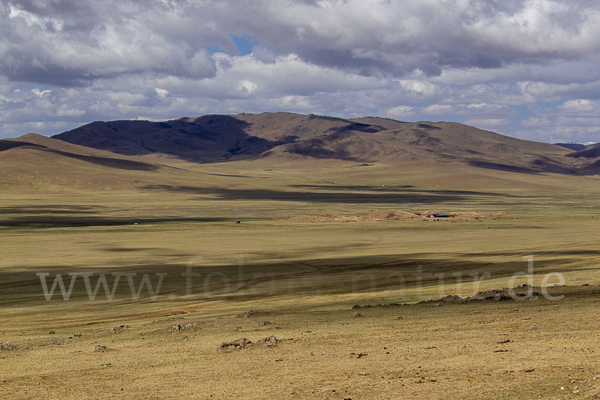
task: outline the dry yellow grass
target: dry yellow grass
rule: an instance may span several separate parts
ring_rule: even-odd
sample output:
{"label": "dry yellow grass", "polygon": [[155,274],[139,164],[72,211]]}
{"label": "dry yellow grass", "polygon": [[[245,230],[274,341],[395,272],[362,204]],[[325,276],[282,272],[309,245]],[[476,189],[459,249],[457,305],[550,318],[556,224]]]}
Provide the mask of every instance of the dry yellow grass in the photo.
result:
{"label": "dry yellow grass", "polygon": [[[162,157],[154,171],[124,169],[27,149],[12,149],[1,153],[0,262],[0,341],[17,347],[0,353],[0,398],[187,398],[326,399],[453,398],[580,398],[598,393],[598,323],[595,317],[600,281],[598,178],[479,170],[452,163],[361,166],[354,162],[262,160],[200,165]],[[567,286],[548,289],[551,296],[565,295],[563,300],[488,301],[461,303],[415,303],[448,295],[470,296],[477,290],[506,287],[514,273],[527,271],[529,254],[534,256],[534,283],[537,292],[548,273],[562,274]],[[460,221],[429,221],[297,222],[276,220],[296,215],[367,214],[378,210],[509,213],[510,218]],[[77,277],[68,301],[64,301],[59,290],[46,302],[38,273],[46,273],[49,286],[60,273],[68,290],[71,273],[88,273],[92,287],[103,273],[111,289],[117,274],[122,274],[111,302],[101,286],[94,301],[90,301],[82,276]],[[284,341],[271,348],[258,345],[230,353],[216,352],[222,342],[245,337],[254,342],[271,334]],[[155,290],[160,274],[166,274],[154,301],[145,285],[133,300],[126,274],[131,278],[137,292],[145,273]],[[362,305],[409,304],[353,310],[354,304]],[[259,310],[258,315],[244,319],[234,316],[249,310]],[[172,333],[173,326],[197,323],[196,327]],[[158,159],[146,156],[134,160],[156,165]],[[131,326],[115,334],[109,329],[122,324]],[[546,285],[560,283],[556,274],[545,281]],[[186,269],[196,274],[187,287]],[[107,351],[94,351],[97,345],[107,346]]]}

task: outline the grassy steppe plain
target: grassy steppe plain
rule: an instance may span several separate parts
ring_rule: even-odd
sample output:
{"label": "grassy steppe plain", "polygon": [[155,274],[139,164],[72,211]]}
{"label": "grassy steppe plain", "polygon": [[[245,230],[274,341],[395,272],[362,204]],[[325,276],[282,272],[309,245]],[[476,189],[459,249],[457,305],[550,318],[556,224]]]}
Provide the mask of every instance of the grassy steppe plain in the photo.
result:
{"label": "grassy steppe plain", "polygon": [[[600,292],[599,177],[514,173],[472,168],[455,163],[391,165],[322,161],[288,163],[264,160],[198,165],[161,158],[162,166],[154,171],[115,169],[73,161],[73,169],[53,170],[51,161],[37,160],[38,169],[3,168],[0,214],[0,342],[17,346],[0,352],[0,397],[68,399],[97,398],[292,399],[501,398],[594,398],[600,391],[598,299]],[[417,212],[504,211],[511,216],[498,219],[437,221],[312,222],[278,221],[277,217],[322,214],[365,214],[376,209]],[[506,287],[514,274],[528,270],[527,256],[533,256],[533,283],[540,295],[536,301],[421,302],[447,295],[472,296],[476,290]],[[58,287],[47,302],[38,273],[45,273],[49,288],[60,273],[68,290],[73,273],[89,273],[92,290],[103,273],[111,291],[117,274],[121,274],[111,302],[102,287],[90,301],[82,275],[75,278],[72,292],[65,302]],[[245,337],[254,342],[272,334],[282,341],[273,348],[256,345],[232,353],[216,352],[221,342]],[[567,286],[547,288],[548,296],[565,296],[556,302],[543,297],[539,285],[560,283],[559,273]],[[258,310],[256,317],[234,318],[247,310]],[[146,274],[154,292],[140,284]],[[196,325],[173,333],[174,325]],[[111,328],[122,324],[130,326],[113,334]],[[94,351],[97,344],[109,347],[107,351]]]}

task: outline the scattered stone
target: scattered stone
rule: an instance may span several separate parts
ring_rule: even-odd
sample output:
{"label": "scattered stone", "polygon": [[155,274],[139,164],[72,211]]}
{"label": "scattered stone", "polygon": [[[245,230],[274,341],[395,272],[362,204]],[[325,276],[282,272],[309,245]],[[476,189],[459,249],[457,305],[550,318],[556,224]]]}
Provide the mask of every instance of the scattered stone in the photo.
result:
{"label": "scattered stone", "polygon": [[362,307],[359,305],[355,305],[351,308],[354,310],[355,309],[359,309]]}
{"label": "scattered stone", "polygon": [[463,302],[464,300],[464,299],[457,295],[447,295],[449,296],[442,297],[441,300],[445,302]]}
{"label": "scattered stone", "polygon": [[82,334],[78,332],[79,333],[75,333],[73,336],[77,338],[81,337],[82,335]]}
{"label": "scattered stone", "polygon": [[590,286],[590,284],[588,283],[584,283],[586,284],[582,284],[581,286]]}
{"label": "scattered stone", "polygon": [[259,324],[260,325],[269,325],[273,323],[267,320],[264,321],[260,321]]}
{"label": "scattered stone", "polygon": [[432,306],[434,307],[440,307],[440,303],[437,303]]}
{"label": "scattered stone", "polygon": [[355,312],[353,315],[353,317],[360,317],[363,315],[358,312]]}
{"label": "scattered stone", "polygon": [[108,350],[107,346],[102,345],[98,345],[95,347],[95,351],[97,352],[101,352],[106,351]]}
{"label": "scattered stone", "polygon": [[181,331],[181,326],[179,325],[175,325],[174,327],[173,325],[172,332],[177,332]]}
{"label": "scattered stone", "polygon": [[196,328],[196,324],[194,323],[189,323],[182,328],[183,329],[192,329]]}
{"label": "scattered stone", "polygon": [[399,316],[394,319],[398,320],[402,320],[406,319],[406,317],[400,316]]}
{"label": "scattered stone", "polygon": [[496,343],[501,344],[509,343],[512,341],[509,339],[506,340],[498,342]]}
{"label": "scattered stone", "polygon": [[57,333],[53,330],[52,330],[48,333],[50,334],[54,334]]}
{"label": "scattered stone", "polygon": [[237,313],[236,318],[247,318],[255,315],[258,314],[258,311],[254,310],[250,310],[242,314],[238,314]]}
{"label": "scattered stone", "polygon": [[262,339],[261,339],[256,343],[260,344],[264,344],[265,347],[273,347],[277,345],[277,343],[279,343],[283,341],[278,339],[274,336],[269,336],[271,337],[266,337]]}
{"label": "scattered stone", "polygon": [[502,293],[498,293],[494,295],[494,300],[496,301],[508,300],[512,299],[508,296]]}
{"label": "scattered stone", "polygon": [[535,369],[528,369],[523,371],[526,373],[530,373],[535,371]]}
{"label": "scattered stone", "polygon": [[9,342],[5,342],[7,343],[0,343],[0,350],[13,350],[17,347],[16,346]]}
{"label": "scattered stone", "polygon": [[230,342],[222,342],[219,349],[217,350],[220,352],[224,351],[227,353],[238,350],[243,349],[253,344],[252,342],[245,338],[241,338]]}
{"label": "scattered stone", "polygon": [[129,328],[129,325],[118,325],[120,326],[116,326],[112,328],[111,329],[111,333],[117,333],[123,329]]}

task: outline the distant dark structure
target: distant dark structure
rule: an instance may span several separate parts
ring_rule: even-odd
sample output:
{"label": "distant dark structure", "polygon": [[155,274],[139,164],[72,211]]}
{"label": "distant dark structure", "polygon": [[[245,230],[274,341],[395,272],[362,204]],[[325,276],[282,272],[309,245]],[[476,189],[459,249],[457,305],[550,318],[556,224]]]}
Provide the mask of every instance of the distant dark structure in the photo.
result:
{"label": "distant dark structure", "polygon": [[439,213],[435,214],[431,214],[427,217],[432,218],[452,218],[456,217],[452,214],[442,213]]}

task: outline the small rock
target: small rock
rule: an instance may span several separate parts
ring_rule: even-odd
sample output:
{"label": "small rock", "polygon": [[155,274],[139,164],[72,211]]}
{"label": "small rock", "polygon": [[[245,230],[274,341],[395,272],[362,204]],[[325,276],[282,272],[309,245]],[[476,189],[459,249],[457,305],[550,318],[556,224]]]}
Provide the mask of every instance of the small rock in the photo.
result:
{"label": "small rock", "polygon": [[181,331],[181,326],[179,325],[175,325],[174,327],[173,325],[172,332],[177,332]]}
{"label": "small rock", "polygon": [[223,351],[227,352],[236,351],[231,349],[236,348],[236,350],[242,349],[253,344],[252,342],[245,338],[241,338],[230,342],[222,342],[218,351]]}
{"label": "small rock", "polygon": [[189,323],[182,328],[184,329],[191,329],[196,328],[196,324],[194,323]]}
{"label": "small rock", "polygon": [[48,333],[51,334],[55,334],[56,332],[52,330]]}
{"label": "small rock", "polygon": [[82,334],[78,332],[79,333],[75,333],[73,336],[77,338],[81,337],[82,335]]}
{"label": "small rock", "polygon": [[359,309],[362,307],[359,305],[355,305],[351,308],[354,310],[355,309]]}
{"label": "small rock", "polygon": [[120,326],[116,326],[112,328],[111,329],[111,333],[116,333],[122,330],[123,329],[129,328],[129,325],[118,325]]}
{"label": "small rock", "polygon": [[355,312],[353,315],[353,317],[360,317],[363,315],[358,312]]}
{"label": "small rock", "polygon": [[268,325],[273,324],[270,321],[266,320],[265,321],[261,321],[260,320],[259,325]]}
{"label": "small rock", "polygon": [[254,310],[252,310],[245,312],[246,313],[236,315],[236,318],[247,318],[255,315],[258,314],[258,311]]}
{"label": "small rock", "polygon": [[9,342],[5,342],[7,343],[0,343],[0,350],[13,350],[17,347],[16,346]]}
{"label": "small rock", "polygon": [[103,345],[98,345],[95,347],[95,351],[99,352],[106,351],[109,349],[105,346]]}
{"label": "small rock", "polygon": [[283,342],[274,336],[270,336],[262,339],[258,341],[258,344],[264,344],[265,347],[273,347],[278,343]]}

